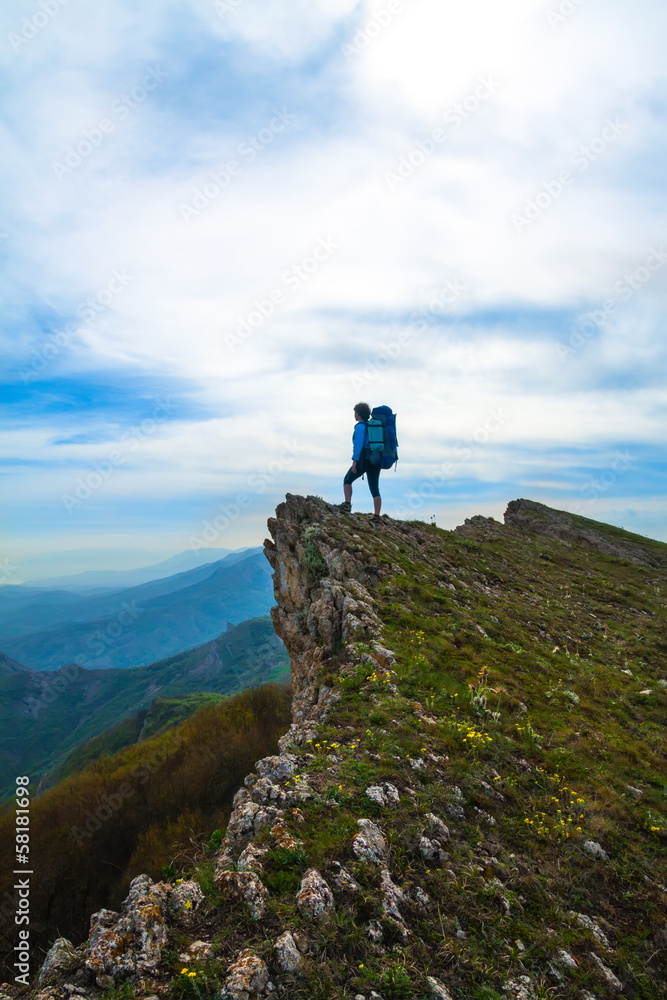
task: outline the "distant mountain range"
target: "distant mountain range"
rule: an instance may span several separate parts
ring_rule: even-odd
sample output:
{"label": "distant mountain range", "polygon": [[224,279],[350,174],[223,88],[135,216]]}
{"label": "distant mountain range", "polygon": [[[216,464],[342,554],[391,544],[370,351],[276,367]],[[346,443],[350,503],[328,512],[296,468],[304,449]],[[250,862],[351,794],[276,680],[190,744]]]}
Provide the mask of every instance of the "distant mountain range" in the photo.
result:
{"label": "distant mountain range", "polygon": [[67,663],[77,663],[88,668],[125,668],[149,664],[214,639],[228,623],[237,624],[266,614],[274,602],[270,569],[260,547],[227,554],[223,559],[136,586],[85,594],[55,588],[45,589],[22,585],[0,587],[0,648],[7,657],[34,670],[55,670]]}
{"label": "distant mountain range", "polygon": [[[220,548],[209,548],[200,550],[187,550],[158,563],[139,568],[127,570],[93,570],[70,575],[43,577],[28,580],[29,587],[64,590],[80,593],[86,593],[99,588],[108,588],[117,589],[135,586],[219,561],[230,554],[232,550]],[[252,551],[249,549],[236,550],[235,554]]]}
{"label": "distant mountain range", "polygon": [[[135,728],[137,739],[148,716],[147,710],[159,699],[162,704],[162,722],[156,726],[154,707],[148,732],[155,732],[183,718],[202,705],[201,701],[191,700],[189,706],[172,706],[165,712],[164,700],[205,692],[229,696],[269,681],[284,680],[289,676],[289,662],[284,646],[274,633],[270,617],[259,617],[231,627],[211,641],[146,666],[124,669],[84,669],[71,663],[55,671],[33,671],[4,656],[0,658],[0,774],[6,776],[0,788],[0,798],[8,793],[10,785],[5,785],[15,774],[29,774],[36,784],[49,772],[64,761],[76,747],[133,716],[121,733],[111,734],[98,752],[113,752],[130,742]],[[74,770],[96,756],[95,748],[90,748],[63,771]]]}

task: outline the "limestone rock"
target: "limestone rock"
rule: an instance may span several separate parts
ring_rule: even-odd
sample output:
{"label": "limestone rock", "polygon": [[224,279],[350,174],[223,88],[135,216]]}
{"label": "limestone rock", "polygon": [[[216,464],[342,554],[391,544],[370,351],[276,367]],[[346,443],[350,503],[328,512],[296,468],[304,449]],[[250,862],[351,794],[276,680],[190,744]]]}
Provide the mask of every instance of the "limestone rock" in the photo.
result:
{"label": "limestone rock", "polygon": [[577,913],[570,910],[570,915],[574,917],[579,924],[591,932],[599,944],[607,951],[613,951],[609,941],[596,920],[583,913]]}
{"label": "limestone rock", "polygon": [[164,883],[155,883],[146,875],[140,875],[131,882],[130,891],[120,914],[109,910],[102,910],[92,916],[85,964],[87,969],[96,976],[111,975],[115,980],[138,976],[155,971],[167,940],[167,910],[168,888]]}
{"label": "limestone rock", "polygon": [[479,819],[481,821],[485,823],[490,826],[494,826],[497,825],[495,818],[488,813],[488,812],[475,806],[473,808]]}
{"label": "limestone rock", "polygon": [[379,864],[385,859],[387,847],[385,839],[381,831],[370,819],[359,819],[357,823],[361,831],[354,835],[352,842],[352,849],[357,857]]}
{"label": "limestone rock", "polygon": [[431,840],[426,837],[422,836],[419,842],[419,852],[424,862],[428,864],[438,864],[449,859],[449,854],[443,851],[439,840],[435,839]]}
{"label": "limestone rock", "polygon": [[244,902],[249,908],[253,919],[258,920],[264,915],[268,898],[268,891],[254,871],[235,872],[231,871],[225,871],[217,874],[215,880],[216,884],[220,890],[234,899]]}
{"label": "limestone rock", "polygon": [[70,965],[74,958],[74,947],[70,941],[63,937],[58,937],[49,950],[43,963],[40,971],[38,981],[40,985],[45,984],[54,976],[60,973]]}
{"label": "limestone rock", "polygon": [[213,943],[200,940],[195,940],[189,945],[185,951],[179,954],[179,960],[185,964],[196,962],[205,962],[213,955]]}
{"label": "limestone rock", "polygon": [[260,876],[263,869],[262,859],[267,852],[267,848],[259,848],[255,843],[251,841],[242,852],[239,856],[236,867],[238,872],[242,872],[251,871]]}
{"label": "limestone rock", "polygon": [[383,939],[383,934],[382,927],[379,921],[373,919],[366,927],[366,931],[369,938],[374,944],[380,944]]}
{"label": "limestone rock", "polygon": [[402,889],[393,882],[389,870],[383,866],[381,873],[381,884],[382,906],[384,914],[395,921],[402,936],[406,938],[411,934],[410,930],[405,926],[404,918],[399,909],[399,905],[406,902],[406,896]]}
{"label": "limestone rock", "polygon": [[333,884],[334,888],[341,893],[355,893],[360,891],[360,887],[349,871],[342,865],[339,862],[335,861],[331,863],[328,874],[329,882]]}
{"label": "limestone rock", "polygon": [[444,822],[438,816],[431,812],[430,812],[425,815],[427,826],[433,829],[438,839],[441,843],[449,841],[450,837],[450,833],[448,828]]}
{"label": "limestone rock", "polygon": [[326,919],[328,914],[334,907],[334,899],[333,894],[328,884],[316,869],[310,867],[302,878],[300,888],[296,895],[296,902],[303,913],[311,919]]}
{"label": "limestone rock", "polygon": [[290,973],[297,973],[302,963],[302,957],[296,943],[295,939],[290,931],[286,931],[274,942],[274,948],[276,952],[276,959],[279,966],[283,972]]}
{"label": "limestone rock", "polygon": [[228,969],[228,974],[222,985],[220,996],[220,1000],[256,1000],[266,989],[269,979],[268,969],[264,961],[251,949],[247,948],[241,951],[236,959]]}
{"label": "limestone rock", "polygon": [[199,906],[204,899],[204,895],[198,883],[194,880],[186,880],[169,889],[168,896],[168,912],[170,919],[182,927],[189,927],[193,923],[193,919]]}
{"label": "limestone rock", "polygon": [[[283,823],[279,821],[272,826],[270,832],[275,839],[278,846],[288,850],[296,850],[304,846],[303,841],[293,836],[287,829]],[[304,821],[302,816],[302,822]]]}
{"label": "limestone rock", "polygon": [[594,952],[590,952],[590,956],[593,960],[598,969],[605,981],[608,989],[614,992],[619,992],[623,989],[623,985],[610,968],[609,969]]}
{"label": "limestone rock", "polygon": [[272,782],[276,783],[283,782],[293,777],[298,771],[298,762],[296,756],[290,754],[286,754],[281,756],[269,756],[257,762],[255,766],[261,778],[267,778]]}
{"label": "limestone rock", "polygon": [[385,781],[382,785],[370,786],[366,788],[365,793],[371,800],[382,806],[392,805],[398,805],[400,801],[400,797],[397,788],[392,784]]}
{"label": "limestone rock", "polygon": [[590,840],[583,843],[583,848],[589,856],[596,860],[609,860],[609,857],[599,843]]}
{"label": "limestone rock", "polygon": [[451,995],[441,981],[435,977],[431,976],[427,976],[427,981],[431,995],[436,997],[440,1000],[452,1000]]}
{"label": "limestone rock", "polygon": [[575,970],[578,968],[578,964],[570,954],[562,948],[557,953],[555,960],[558,965],[566,969]]}
{"label": "limestone rock", "polygon": [[408,896],[415,906],[425,911],[430,910],[431,902],[429,895],[419,886],[414,886],[413,888],[407,891],[406,895]]}
{"label": "limestone rock", "polygon": [[515,979],[511,979],[506,982],[504,988],[509,997],[513,1000],[537,1000],[530,976],[526,975],[521,975]]}

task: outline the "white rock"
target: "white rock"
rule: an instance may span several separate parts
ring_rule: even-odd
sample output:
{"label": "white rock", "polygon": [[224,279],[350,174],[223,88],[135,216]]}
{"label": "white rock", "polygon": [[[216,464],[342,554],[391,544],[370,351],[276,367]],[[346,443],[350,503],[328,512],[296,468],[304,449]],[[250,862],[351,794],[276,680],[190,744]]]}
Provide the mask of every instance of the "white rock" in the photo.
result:
{"label": "white rock", "polygon": [[431,840],[424,836],[421,836],[419,844],[419,851],[424,862],[428,864],[440,863],[449,859],[449,854],[443,851],[439,840],[435,839]]}
{"label": "white rock", "polygon": [[298,971],[302,963],[302,958],[297,946],[295,939],[290,931],[285,931],[274,943],[278,964],[282,971],[288,973],[294,973]]}
{"label": "white rock", "polygon": [[389,782],[386,782],[382,785],[370,786],[366,788],[365,793],[371,800],[382,806],[393,805],[398,805],[400,798],[397,788]]}
{"label": "white rock", "polygon": [[197,910],[205,897],[197,881],[190,879],[169,888],[167,905],[169,917],[182,927],[188,928],[192,923]]}
{"label": "white rock", "polygon": [[58,973],[72,961],[74,950],[72,943],[67,939],[59,936],[49,950],[43,963],[40,971],[38,980],[39,984],[45,983],[53,976]]}
{"label": "white rock", "polygon": [[405,939],[412,934],[405,924],[403,916],[398,906],[406,901],[406,896],[402,889],[394,883],[387,868],[383,867],[381,873],[381,887],[383,912],[397,923],[399,931]]}
{"label": "white rock", "polygon": [[497,825],[495,818],[493,817],[487,812],[475,806],[474,810],[477,814],[480,820],[484,822],[489,826],[493,826]]}
{"label": "white rock", "polygon": [[581,925],[590,931],[601,946],[608,951],[612,950],[611,946],[607,938],[601,929],[597,921],[585,914],[572,912],[571,913]]}
{"label": "white rock", "polygon": [[450,832],[447,826],[438,816],[431,812],[424,815],[428,826],[435,830],[436,835],[441,842],[449,841],[450,837]]}
{"label": "white rock", "polygon": [[427,976],[427,980],[431,994],[441,1000],[452,1000],[452,997],[442,982],[434,976]]}
{"label": "white rock", "polygon": [[385,839],[379,828],[369,819],[359,819],[357,823],[361,831],[354,835],[352,842],[352,848],[356,856],[374,863],[379,863],[384,860],[387,848]]}
{"label": "white rock", "polygon": [[241,901],[248,905],[252,918],[258,921],[264,914],[268,897],[268,892],[256,873],[252,871],[239,872],[231,871],[225,871],[216,873],[215,882],[219,889],[230,897]]}
{"label": "white rock", "polygon": [[367,935],[373,943],[379,944],[383,939],[383,934],[382,927],[379,921],[374,920],[369,922],[366,928]]}
{"label": "white rock", "polygon": [[261,778],[266,778],[275,783],[283,782],[293,777],[298,772],[298,761],[295,755],[288,754],[280,756],[269,756],[255,763],[255,767]]}
{"label": "white rock", "polygon": [[609,860],[609,857],[599,843],[590,840],[583,843],[583,848],[590,857],[597,860]]}
{"label": "white rock", "polygon": [[342,865],[339,862],[335,861],[331,863],[328,875],[329,880],[339,892],[349,892],[354,893],[360,891],[360,887],[349,871]]}
{"label": "white rock", "polygon": [[334,899],[332,891],[317,869],[309,868],[302,878],[300,888],[296,895],[296,903],[304,914],[312,919],[325,919],[334,907]]}
{"label": "white rock", "polygon": [[578,964],[570,954],[562,949],[557,952],[555,960],[558,964],[568,969],[575,970],[578,968]]}
{"label": "white rock", "polygon": [[264,962],[253,950],[248,948],[239,953],[237,958],[228,969],[228,975],[221,987],[220,1000],[249,1000],[258,996],[266,989],[269,979],[268,969]]}
{"label": "white rock", "polygon": [[96,976],[110,975],[117,979],[154,972],[160,962],[162,950],[167,942],[167,901],[170,888],[163,883],[155,883],[146,875],[140,875],[131,882],[129,894],[124,903],[120,914],[109,910],[102,910],[92,916],[85,964],[88,970]]}
{"label": "white rock", "polygon": [[615,992],[619,992],[624,988],[620,981],[614,974],[593,951],[589,953],[604,978],[609,989]]}
{"label": "white rock", "polygon": [[213,953],[213,946],[211,942],[207,942],[200,940],[196,940],[190,944],[186,950],[179,955],[179,960],[186,964],[193,961],[205,961],[211,957]]}
{"label": "white rock", "polygon": [[259,848],[255,843],[251,841],[242,852],[239,856],[237,863],[237,871],[241,872],[248,871],[254,871],[257,875],[261,874],[263,868],[262,861],[263,857],[267,852],[267,848]]}

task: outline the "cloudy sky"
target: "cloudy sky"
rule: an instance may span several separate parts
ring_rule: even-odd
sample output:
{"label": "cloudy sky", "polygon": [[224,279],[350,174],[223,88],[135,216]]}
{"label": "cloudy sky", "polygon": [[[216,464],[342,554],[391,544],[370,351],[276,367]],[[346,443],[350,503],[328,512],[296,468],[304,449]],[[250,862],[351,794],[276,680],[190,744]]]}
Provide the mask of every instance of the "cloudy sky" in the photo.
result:
{"label": "cloudy sky", "polygon": [[[274,506],[289,490],[341,500],[340,480],[349,463],[353,403],[388,404],[398,413],[400,462],[382,478],[385,512],[453,526],[476,512],[501,518],[508,500],[524,496],[667,541],[665,472],[667,239],[665,204],[667,8],[662,0],[632,6],[618,0],[175,0],[6,0],[0,13],[0,43],[4,80],[0,238],[3,301],[2,581],[49,573],[144,564],[192,547],[259,544]],[[364,482],[354,492],[361,509],[371,509]]]}

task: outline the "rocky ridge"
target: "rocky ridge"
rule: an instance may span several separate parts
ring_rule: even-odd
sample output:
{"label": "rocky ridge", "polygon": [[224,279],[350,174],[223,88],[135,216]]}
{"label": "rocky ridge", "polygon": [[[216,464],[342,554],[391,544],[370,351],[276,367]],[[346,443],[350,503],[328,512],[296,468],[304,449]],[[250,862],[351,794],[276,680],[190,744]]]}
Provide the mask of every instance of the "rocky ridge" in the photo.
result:
{"label": "rocky ridge", "polygon": [[[327,767],[317,766],[322,756],[319,732],[341,699],[346,681],[361,675],[372,706],[391,696],[393,707],[407,710],[426,733],[439,724],[426,705],[401,695],[397,682],[397,654],[392,650],[372,588],[392,574],[386,560],[375,559],[364,542],[371,528],[361,518],[345,515],[319,499],[288,496],[268,525],[272,537],[264,547],[272,567],[277,608],[272,609],[275,630],[290,653],[293,692],[292,725],[279,742],[279,754],[259,761],[234,798],[233,811],[215,863],[214,882],[223,899],[243,907],[256,927],[226,966],[218,995],[221,1000],[252,1000],[267,996],[294,997],[300,974],[322,961],[319,932],[341,918],[349,901],[368,893],[352,869],[354,861],[369,875],[379,905],[363,924],[364,934],[380,956],[414,939],[416,920],[436,920],[440,909],[417,871],[396,870],[396,840],[389,833],[384,819],[399,808],[408,810],[411,850],[424,864],[446,869],[455,828],[472,813],[481,835],[469,877],[483,871],[485,889],[507,915],[516,904],[504,884],[512,864],[495,835],[493,809],[504,801],[494,769],[480,767],[479,780],[485,809],[471,803],[452,780],[447,756],[431,750],[427,739],[420,755],[403,754],[402,781],[363,782],[368,815],[359,814],[347,839],[347,860],[329,859],[326,867],[311,865],[304,870],[292,899],[300,920],[277,925],[265,879],[266,857],[280,850],[297,855],[304,847],[305,811],[312,807],[334,816],[339,802],[329,794],[345,750],[356,750],[362,737],[354,725],[327,747]],[[162,960],[170,942],[193,937],[180,953],[186,977],[215,952],[215,942],[207,937],[204,896],[196,880],[188,879],[175,886],[143,876],[135,879],[120,914],[105,909],[92,916],[89,940],[76,949],[62,938],[55,942],[42,968],[36,1000],[64,1000],[73,995],[94,997],[126,980],[132,982],[136,997],[168,994],[172,978]],[[548,982],[558,989],[578,962],[562,945],[566,935],[554,930],[553,957],[537,980],[520,966],[521,941],[512,946],[519,956],[499,995],[511,1000],[537,1000]],[[595,915],[571,910],[563,926],[579,925],[590,936],[591,997],[618,995],[624,986],[611,967],[615,950]],[[479,542],[508,530],[526,530],[518,521],[532,518],[532,527],[566,542],[574,538],[552,521],[544,532],[545,515],[516,500],[525,507],[511,509],[507,529],[489,519],[470,519],[458,534]],[[387,550],[406,543],[417,551],[424,546],[425,527],[384,519],[380,544]],[[387,996],[433,996],[452,1000],[452,983],[428,974],[412,992],[399,993],[390,983]],[[448,789],[441,815],[424,807],[420,794],[420,774]],[[453,572],[444,575],[441,586],[457,594],[469,586]],[[467,934],[456,918],[451,939],[464,942]],[[354,997],[379,998],[379,992],[366,990]],[[635,550],[624,554],[636,562],[642,561]],[[459,876],[450,870],[452,888]]]}

